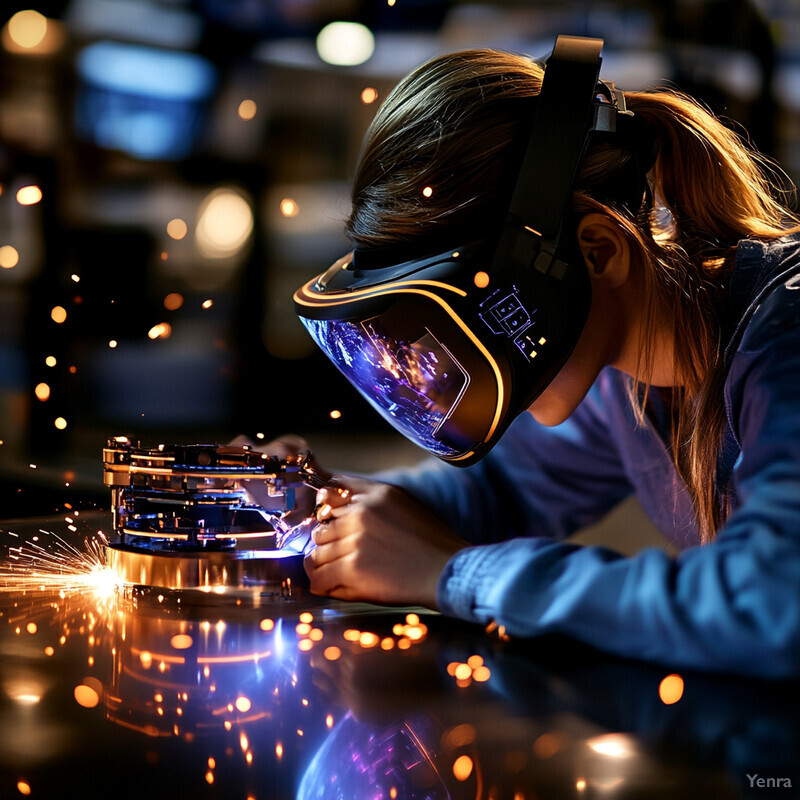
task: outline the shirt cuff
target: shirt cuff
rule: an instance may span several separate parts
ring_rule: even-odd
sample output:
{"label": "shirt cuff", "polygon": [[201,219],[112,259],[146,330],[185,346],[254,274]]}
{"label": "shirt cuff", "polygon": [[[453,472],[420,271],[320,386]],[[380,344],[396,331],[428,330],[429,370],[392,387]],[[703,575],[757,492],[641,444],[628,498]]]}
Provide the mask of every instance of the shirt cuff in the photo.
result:
{"label": "shirt cuff", "polygon": [[[501,543],[463,548],[451,557],[441,575],[437,585],[437,604],[440,611],[446,615],[482,623],[490,622],[494,617],[492,606],[496,600],[498,583],[502,582],[504,574],[515,561],[515,553],[519,548],[520,540],[510,540]],[[533,546],[536,540],[525,540],[527,547]]]}

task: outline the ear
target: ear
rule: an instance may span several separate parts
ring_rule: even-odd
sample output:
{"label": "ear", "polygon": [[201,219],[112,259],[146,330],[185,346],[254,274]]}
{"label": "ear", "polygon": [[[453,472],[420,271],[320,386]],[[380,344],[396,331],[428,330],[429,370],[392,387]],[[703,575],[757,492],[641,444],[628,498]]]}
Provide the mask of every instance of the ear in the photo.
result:
{"label": "ear", "polygon": [[620,225],[605,215],[598,213],[588,213],[579,222],[577,228],[578,243],[587,266],[592,283],[601,282],[611,289],[617,289],[627,281],[630,274],[630,246]]}

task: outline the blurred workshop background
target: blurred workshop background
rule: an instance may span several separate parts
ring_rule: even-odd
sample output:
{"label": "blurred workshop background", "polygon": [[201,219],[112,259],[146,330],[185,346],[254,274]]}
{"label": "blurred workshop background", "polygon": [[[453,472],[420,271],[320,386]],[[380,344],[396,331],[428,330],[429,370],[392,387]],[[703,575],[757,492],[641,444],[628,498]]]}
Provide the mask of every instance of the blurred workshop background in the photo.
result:
{"label": "blurred workshop background", "polygon": [[800,4],[795,0],[170,0],[4,0],[0,14],[0,517],[35,511],[53,497],[101,498],[101,449],[109,436],[131,434],[144,444],[223,442],[240,433],[264,440],[291,431],[304,435],[333,467],[362,470],[419,459],[421,453],[392,432],[321,356],[293,314],[292,291],[347,250],[341,224],[348,211],[348,185],[364,130],[387,92],[407,70],[437,53],[474,46],[491,46],[545,56],[558,32],[605,37],[603,76],[630,90],[670,82],[744,125],[760,150],[779,159],[793,180],[800,178]]}

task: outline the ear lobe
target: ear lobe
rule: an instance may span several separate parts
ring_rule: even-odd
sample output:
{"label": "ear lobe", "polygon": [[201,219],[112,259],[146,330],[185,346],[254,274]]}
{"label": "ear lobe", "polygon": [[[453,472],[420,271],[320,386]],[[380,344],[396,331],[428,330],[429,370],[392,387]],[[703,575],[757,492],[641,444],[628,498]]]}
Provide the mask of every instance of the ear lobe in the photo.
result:
{"label": "ear lobe", "polygon": [[599,213],[589,213],[578,222],[577,233],[578,243],[593,282],[601,282],[613,289],[619,288],[627,281],[630,271],[630,248],[626,237],[620,226],[607,216]]}

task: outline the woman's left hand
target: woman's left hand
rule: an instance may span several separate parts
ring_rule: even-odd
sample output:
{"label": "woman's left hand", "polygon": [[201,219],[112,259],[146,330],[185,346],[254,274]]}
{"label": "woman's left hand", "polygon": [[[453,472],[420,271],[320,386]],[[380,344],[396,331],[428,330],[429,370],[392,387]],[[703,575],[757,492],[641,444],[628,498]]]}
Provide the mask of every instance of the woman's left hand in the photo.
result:
{"label": "woman's left hand", "polygon": [[358,479],[342,478],[335,481],[340,490],[322,489],[318,496],[320,523],[312,533],[316,547],[306,556],[305,565],[313,593],[348,600],[356,600],[393,605],[421,605],[436,609],[436,588],[440,576],[451,555],[469,544],[457,536],[443,521],[404,490],[387,484]]}

